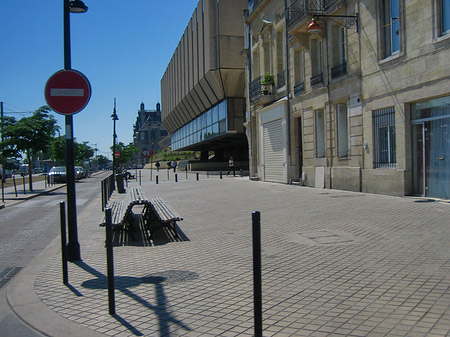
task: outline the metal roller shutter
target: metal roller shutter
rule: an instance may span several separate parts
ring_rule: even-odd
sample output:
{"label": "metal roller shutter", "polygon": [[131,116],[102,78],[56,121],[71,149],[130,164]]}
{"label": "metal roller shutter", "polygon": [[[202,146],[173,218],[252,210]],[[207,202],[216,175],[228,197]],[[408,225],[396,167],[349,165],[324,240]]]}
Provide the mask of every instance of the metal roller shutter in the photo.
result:
{"label": "metal roller shutter", "polygon": [[263,134],[264,156],[264,180],[274,182],[285,182],[284,173],[284,148],[283,143],[282,122],[281,118],[273,121],[263,124]]}

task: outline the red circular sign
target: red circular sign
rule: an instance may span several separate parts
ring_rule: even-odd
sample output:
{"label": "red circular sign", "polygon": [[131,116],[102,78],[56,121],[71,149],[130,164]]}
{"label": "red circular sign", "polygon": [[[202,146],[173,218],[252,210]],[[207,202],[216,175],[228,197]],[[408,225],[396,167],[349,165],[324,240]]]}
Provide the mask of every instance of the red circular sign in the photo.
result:
{"label": "red circular sign", "polygon": [[114,154],[114,155],[116,159],[120,158],[120,152],[119,151],[115,151]]}
{"label": "red circular sign", "polygon": [[64,115],[71,115],[80,112],[88,103],[91,96],[91,87],[89,81],[81,72],[74,70],[60,70],[51,76],[48,80],[45,87],[45,98],[47,103],[54,112]]}

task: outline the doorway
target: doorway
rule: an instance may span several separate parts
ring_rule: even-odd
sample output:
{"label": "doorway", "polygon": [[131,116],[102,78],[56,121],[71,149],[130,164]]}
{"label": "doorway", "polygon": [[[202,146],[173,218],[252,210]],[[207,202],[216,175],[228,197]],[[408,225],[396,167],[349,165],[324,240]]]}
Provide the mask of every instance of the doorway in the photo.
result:
{"label": "doorway", "polygon": [[430,117],[422,121],[418,120],[413,122],[413,183],[414,193],[426,197],[432,197],[450,199],[450,118],[442,118]]}

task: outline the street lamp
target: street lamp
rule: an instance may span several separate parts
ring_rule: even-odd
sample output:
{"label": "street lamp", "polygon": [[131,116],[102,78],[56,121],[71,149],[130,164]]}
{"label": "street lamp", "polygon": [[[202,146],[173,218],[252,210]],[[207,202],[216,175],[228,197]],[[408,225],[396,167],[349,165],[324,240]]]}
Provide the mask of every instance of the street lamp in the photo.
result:
{"label": "street lamp", "polygon": [[114,176],[116,172],[116,141],[117,137],[116,130],[116,121],[119,120],[119,119],[116,113],[116,100],[114,97],[114,104],[113,113],[111,116],[111,117],[113,121],[113,172]]}
{"label": "street lamp", "polygon": [[317,24],[316,19],[321,18],[344,18],[347,20],[346,24],[342,24],[336,21],[335,22],[348,29],[354,26],[356,26],[356,31],[359,32],[359,21],[358,14],[354,15],[331,15],[319,14],[315,14],[312,19],[307,28],[307,31],[311,33],[319,33],[323,30],[322,29],[318,23]]}
{"label": "street lamp", "polygon": [[[68,260],[72,262],[77,261],[81,259],[80,252],[80,246],[78,240],[77,225],[76,202],[75,180],[74,159],[73,119],[71,115],[65,115],[66,139],[66,176],[67,186],[68,240],[67,250],[68,254]],[[64,35],[64,70],[71,70],[71,58],[70,35],[70,13],[82,13],[86,12],[88,8],[82,1],[78,0],[68,1],[70,0],[63,0]]]}

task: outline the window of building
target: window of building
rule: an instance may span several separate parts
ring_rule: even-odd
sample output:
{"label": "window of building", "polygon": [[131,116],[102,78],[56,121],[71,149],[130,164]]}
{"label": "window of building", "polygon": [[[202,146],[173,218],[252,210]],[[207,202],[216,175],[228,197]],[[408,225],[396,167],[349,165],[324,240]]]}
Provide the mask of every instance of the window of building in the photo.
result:
{"label": "window of building", "polygon": [[261,75],[260,72],[260,67],[259,62],[260,64],[260,59],[259,54],[257,50],[254,50],[252,54],[252,64],[251,62],[252,70],[252,79],[255,79]]}
{"label": "window of building", "polygon": [[294,78],[295,82],[294,89],[294,93],[297,94],[304,92],[304,64],[303,51],[301,50],[295,50],[294,53]]}
{"label": "window of building", "polygon": [[284,32],[283,31],[279,31],[277,32],[276,41],[276,53],[277,75],[277,88],[279,88],[283,87],[286,83],[284,64],[283,49],[284,51],[283,42],[283,36]]}
{"label": "window of building", "polygon": [[269,41],[265,41],[263,46],[264,50],[264,74],[268,72],[272,74],[271,59],[271,52],[270,43]]}
{"label": "window of building", "polygon": [[394,55],[400,51],[400,19],[399,0],[382,0],[382,10],[381,14],[382,20],[381,19],[382,27],[383,53],[385,58]]}
{"label": "window of building", "polygon": [[396,168],[396,154],[395,119],[395,110],[393,106],[385,109],[375,110],[373,114],[374,136],[374,151],[375,157],[374,168]]}
{"label": "window of building", "polygon": [[332,51],[331,55],[332,59],[331,78],[335,78],[346,74],[346,69],[345,46],[345,28],[336,25],[332,27],[331,34],[331,45]]}
{"label": "window of building", "polygon": [[450,33],[450,1],[448,0],[439,0],[440,10],[440,32],[441,36],[446,35]]}
{"label": "window of building", "polygon": [[346,104],[336,104],[337,124],[337,134],[338,138],[337,141],[338,153],[338,157],[347,157],[349,154],[349,143],[348,138],[349,140],[348,125],[348,112]]}
{"label": "window of building", "polygon": [[322,110],[317,110],[315,114],[315,129],[316,151],[316,156],[317,158],[321,158],[325,157],[325,125],[324,110],[320,109]]}
{"label": "window of building", "polygon": [[311,46],[310,50],[311,54],[311,69],[312,72],[311,77],[311,86],[313,86],[319,84],[323,82],[322,67],[322,60],[321,41],[318,39],[315,39],[311,40]]}
{"label": "window of building", "polygon": [[172,150],[176,150],[193,144],[199,142],[216,137],[225,133],[228,132],[227,127],[227,101],[225,100],[215,106],[173,133],[171,137],[171,142]]}

